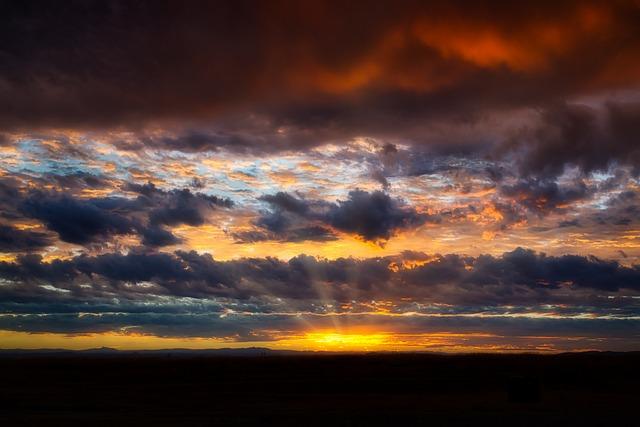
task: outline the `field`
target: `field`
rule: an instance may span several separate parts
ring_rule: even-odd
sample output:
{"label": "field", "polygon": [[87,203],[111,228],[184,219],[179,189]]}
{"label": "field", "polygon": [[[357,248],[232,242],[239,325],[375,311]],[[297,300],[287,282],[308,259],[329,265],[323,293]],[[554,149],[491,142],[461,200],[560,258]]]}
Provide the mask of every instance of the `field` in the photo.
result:
{"label": "field", "polygon": [[621,423],[626,416],[634,414],[640,401],[639,382],[640,353],[593,353],[544,355],[326,354],[280,354],[257,350],[247,353],[202,352],[96,353],[3,353],[0,358],[0,424],[5,425],[186,425],[472,425],[477,424],[546,425],[609,425]]}

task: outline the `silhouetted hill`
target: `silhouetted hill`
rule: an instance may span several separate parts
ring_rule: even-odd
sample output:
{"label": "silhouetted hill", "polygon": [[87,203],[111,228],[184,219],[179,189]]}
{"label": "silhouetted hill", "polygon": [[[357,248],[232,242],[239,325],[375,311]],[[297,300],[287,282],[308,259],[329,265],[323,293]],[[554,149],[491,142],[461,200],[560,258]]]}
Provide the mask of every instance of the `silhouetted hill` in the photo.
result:
{"label": "silhouetted hill", "polygon": [[314,352],[303,352],[287,350],[273,350],[268,348],[254,347],[243,348],[193,349],[184,349],[180,348],[155,350],[121,350],[105,347],[91,349],[81,350],[55,349],[0,349],[0,358],[23,357],[72,357],[76,356],[121,357],[144,356],[174,356],[191,357],[198,356],[202,357],[207,356],[228,356],[247,357],[296,355],[311,354]]}
{"label": "silhouetted hill", "polygon": [[162,425],[302,425],[475,425],[487,423],[517,425],[621,425],[626,418],[635,415],[640,396],[640,353],[570,353],[555,355],[518,354],[486,354],[446,355],[410,353],[338,354],[282,352],[259,348],[197,351],[181,350],[122,352],[111,349],[97,349],[79,352],[59,351],[3,351],[0,360],[0,425]]}

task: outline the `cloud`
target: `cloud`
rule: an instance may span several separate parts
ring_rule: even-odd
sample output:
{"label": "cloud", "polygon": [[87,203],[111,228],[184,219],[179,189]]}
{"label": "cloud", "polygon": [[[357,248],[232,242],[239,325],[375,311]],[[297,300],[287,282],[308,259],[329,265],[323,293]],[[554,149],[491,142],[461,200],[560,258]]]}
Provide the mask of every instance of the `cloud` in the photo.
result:
{"label": "cloud", "polygon": [[533,212],[540,214],[546,214],[558,210],[565,209],[577,202],[591,197],[593,193],[582,181],[576,182],[569,186],[564,185],[560,186],[555,181],[545,180],[530,179],[528,180],[522,180],[512,185],[503,185],[500,189],[502,195],[514,200]]}
{"label": "cloud", "polygon": [[399,201],[391,199],[388,194],[378,191],[372,193],[356,190],[350,192],[347,200],[338,202],[330,208],[327,217],[328,223],[339,230],[356,234],[367,240],[389,239],[397,230],[412,228],[423,224],[428,217],[417,212],[412,208],[402,205]]}
{"label": "cloud", "polygon": [[[9,103],[0,115],[0,124],[7,129],[42,128],[126,128],[140,133],[126,145],[192,151],[214,150],[221,147],[263,150],[295,149],[364,135],[429,143],[434,133],[425,138],[425,131],[445,118],[451,122],[450,131],[483,118],[490,111],[547,105],[556,100],[637,83],[638,7],[632,2],[601,3],[589,2],[539,3],[516,7],[495,4],[384,2],[375,8],[324,0],[305,7],[286,1],[269,7],[225,2],[186,7],[178,2],[142,3],[117,1],[61,9],[48,4],[7,6],[3,13],[10,18],[0,34],[7,43],[0,71],[0,96]],[[184,123],[162,136],[151,130],[168,121]]]}
{"label": "cloud", "polygon": [[48,179],[59,188],[67,190],[77,190],[85,188],[103,188],[108,185],[104,176],[96,175],[84,172],[75,172],[75,173],[63,175],[53,175],[44,176],[43,178]]}
{"label": "cloud", "polygon": [[524,284],[532,287],[541,286],[559,287],[566,286],[572,286],[588,288],[606,291],[616,291],[622,288],[631,289],[637,289],[636,281],[640,272],[640,266],[624,267],[614,261],[607,261],[592,257],[586,257],[574,255],[565,255],[558,257],[551,257],[536,253],[530,250],[519,248],[512,252],[505,253],[500,260],[492,257],[479,257],[474,264],[474,269],[468,280],[472,283],[483,285],[503,282],[515,284]]}
{"label": "cloud", "polygon": [[600,225],[609,224],[616,226],[628,226],[637,220],[640,210],[640,206],[638,196],[636,190],[626,190],[618,193],[609,198],[606,204],[606,209],[591,216],[595,223]]}
{"label": "cloud", "polygon": [[[480,299],[476,303],[508,304],[520,300],[553,298],[553,291],[561,291],[555,296],[585,290],[617,292],[623,289],[639,291],[640,266],[626,267],[615,261],[602,260],[592,256],[567,255],[555,257],[520,248],[497,257],[482,255],[478,256],[407,254],[397,257],[325,260],[303,255],[284,261],[271,258],[248,258],[230,261],[216,261],[210,255],[193,252],[153,253],[106,254],[92,257],[84,255],[68,260],[58,260],[47,263],[38,255],[20,255],[16,262],[0,262],[0,278],[25,284],[43,280],[53,285],[73,288],[78,281],[91,280],[94,291],[101,295],[113,292],[144,296],[150,293],[149,287],[123,287],[124,284],[151,283],[157,286],[151,290],[160,294],[198,297],[216,296],[243,299],[251,297],[276,297],[292,299],[317,299],[319,287],[325,287],[326,295],[335,300],[349,299],[426,298],[449,303],[468,292]],[[100,284],[110,283],[111,289]]]}
{"label": "cloud", "polygon": [[558,225],[559,228],[572,227],[581,227],[580,223],[578,219],[572,219],[574,220],[570,220],[560,221]]}
{"label": "cloud", "polygon": [[174,225],[185,224],[193,226],[198,226],[204,224],[205,220],[203,213],[204,209],[208,207],[219,206],[231,207],[232,203],[228,200],[220,199],[214,196],[209,196],[201,194],[194,195],[187,189],[181,190],[174,190],[170,193],[166,193],[160,207],[153,209],[149,214],[149,219],[152,224]]}
{"label": "cloud", "polygon": [[50,196],[40,193],[30,196],[21,203],[21,210],[26,216],[41,220],[47,228],[58,233],[61,240],[72,243],[83,244],[112,235],[133,234],[138,226],[138,224],[117,211],[126,209],[130,203],[126,199],[96,200],[91,201],[77,200],[68,196]]}
{"label": "cloud", "polygon": [[278,210],[291,212],[298,215],[304,216],[309,210],[309,206],[304,200],[298,199],[285,192],[279,192],[274,195],[263,195],[260,199],[268,203]]}
{"label": "cloud", "polygon": [[[499,256],[428,255],[411,251],[392,257],[362,259],[345,258],[330,260],[301,255],[286,261],[270,258],[249,258],[220,262],[207,255],[194,252],[108,254],[96,256],[81,255],[71,259],[46,262],[39,255],[22,255],[12,262],[0,262],[0,309],[14,316],[0,316],[0,323],[4,328],[35,332],[44,331],[78,332],[111,330],[125,325],[138,327],[145,331],[186,336],[216,333],[232,335],[239,327],[246,331],[266,329],[284,331],[298,324],[301,315],[318,326],[324,322],[331,328],[332,316],[341,313],[352,326],[369,318],[380,328],[392,326],[423,332],[433,326],[455,329],[462,324],[493,323],[493,332],[505,327],[513,333],[574,331],[581,327],[585,333],[602,321],[616,327],[622,336],[631,328],[637,328],[638,302],[629,296],[639,293],[640,266],[626,267],[614,261],[571,255],[555,257],[519,248]],[[206,325],[217,325],[215,332],[206,330]],[[591,319],[595,322],[584,325],[580,323]]]}
{"label": "cloud", "polygon": [[0,251],[5,252],[27,252],[41,249],[51,245],[53,243],[53,239],[48,235],[44,233],[27,230],[22,230],[12,227],[4,225],[0,225]]}
{"label": "cloud", "polygon": [[[220,207],[230,208],[234,205],[230,200],[200,193],[193,193],[188,189],[164,191],[151,184],[140,185],[128,184],[125,189],[139,193],[139,197],[132,199],[120,196],[87,198],[79,198],[63,192],[54,192],[32,191],[26,194],[14,189],[4,203],[8,206],[18,205],[17,212],[13,215],[40,220],[50,230],[58,233],[60,240],[81,245],[102,241],[116,235],[141,235],[143,245],[154,246],[164,246],[178,243],[180,240],[163,227],[184,224],[195,226],[205,224],[207,211]],[[8,190],[15,184],[8,184]]]}
{"label": "cloud", "polygon": [[[310,226],[304,226],[297,228],[280,229],[279,232],[260,231],[258,230],[244,231],[232,233],[233,238],[239,243],[250,243],[274,240],[284,242],[324,241],[331,241],[339,239],[331,230],[321,226],[312,225]],[[268,225],[263,222],[258,222],[256,225],[268,228]]]}
{"label": "cloud", "polygon": [[160,227],[151,226],[143,229],[141,233],[143,238],[141,243],[146,246],[156,247],[174,245],[180,243],[181,239],[178,238],[170,232]]}
{"label": "cloud", "polygon": [[[272,211],[266,211],[256,220],[255,225],[267,230],[275,236],[290,234],[285,240],[325,240],[332,235],[326,227],[359,236],[365,240],[380,242],[387,240],[398,231],[417,227],[432,218],[428,215],[419,213],[413,208],[381,191],[368,192],[360,190],[349,191],[347,200],[339,200],[335,203],[297,198],[287,193],[281,192],[274,195],[267,195],[260,198],[271,206]],[[269,234],[251,233],[237,236],[242,240],[255,241],[268,239]]]}
{"label": "cloud", "polygon": [[516,150],[521,150],[518,154],[520,173],[526,176],[533,174],[543,177],[554,177],[560,175],[569,167],[576,167],[583,172],[604,171],[615,165],[627,165],[632,167],[636,176],[640,167],[640,150],[636,143],[640,135],[640,105],[636,102],[610,102],[599,108],[578,104],[564,104],[544,110],[539,124],[519,135],[514,146]]}
{"label": "cloud", "polygon": [[[187,5],[175,1],[139,2],[115,1],[59,7],[53,4],[11,4],[0,7],[7,18],[0,31],[5,46],[0,53],[0,248],[0,327],[28,331],[101,331],[130,326],[158,334],[181,334],[254,337],[297,330],[310,319],[330,328],[344,314],[344,325],[365,325],[373,315],[379,326],[419,331],[449,325],[476,330],[488,325],[503,330],[545,331],[534,322],[552,316],[555,328],[580,332],[591,315],[602,329],[608,319],[629,336],[637,331],[639,276],[637,245],[640,108],[638,104],[640,12],[637,2],[539,2],[528,4],[391,1],[365,5],[331,1],[256,3],[227,2]],[[291,256],[295,251],[326,255],[329,259],[301,254],[287,260],[268,257],[242,258],[245,254]],[[439,250],[445,255],[403,251],[408,249]],[[547,250],[551,255],[515,247],[520,245]],[[352,251],[353,258],[333,258]]]}

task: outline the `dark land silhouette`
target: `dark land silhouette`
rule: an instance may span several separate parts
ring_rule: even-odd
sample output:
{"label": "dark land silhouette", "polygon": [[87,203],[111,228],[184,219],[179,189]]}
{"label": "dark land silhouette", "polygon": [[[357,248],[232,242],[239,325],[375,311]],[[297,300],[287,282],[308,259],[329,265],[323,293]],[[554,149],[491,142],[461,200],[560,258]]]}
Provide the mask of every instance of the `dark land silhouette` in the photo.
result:
{"label": "dark land silhouette", "polygon": [[570,353],[554,355],[500,354],[439,355],[435,354],[316,354],[250,349],[243,350],[122,352],[102,349],[82,352],[50,351],[0,351],[0,425],[87,425],[91,426],[154,425],[207,426],[230,425],[324,425],[331,426],[406,425],[621,425],[629,417],[635,417],[640,406],[640,353]]}

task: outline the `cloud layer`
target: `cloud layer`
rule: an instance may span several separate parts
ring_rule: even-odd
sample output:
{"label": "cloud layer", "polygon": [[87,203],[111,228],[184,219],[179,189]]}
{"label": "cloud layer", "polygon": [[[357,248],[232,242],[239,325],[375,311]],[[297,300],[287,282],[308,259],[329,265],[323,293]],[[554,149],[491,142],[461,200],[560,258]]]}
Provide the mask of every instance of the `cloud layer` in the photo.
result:
{"label": "cloud layer", "polygon": [[461,341],[481,333],[535,349],[617,349],[638,346],[640,262],[640,92],[640,8],[637,1],[541,1],[525,5],[500,2],[378,1],[371,4],[331,1],[135,2],[117,1],[59,4],[46,1],[1,5],[0,101],[0,333],[108,334],[211,338],[232,342],[283,342],[312,330],[378,331],[394,334],[456,334]]}

